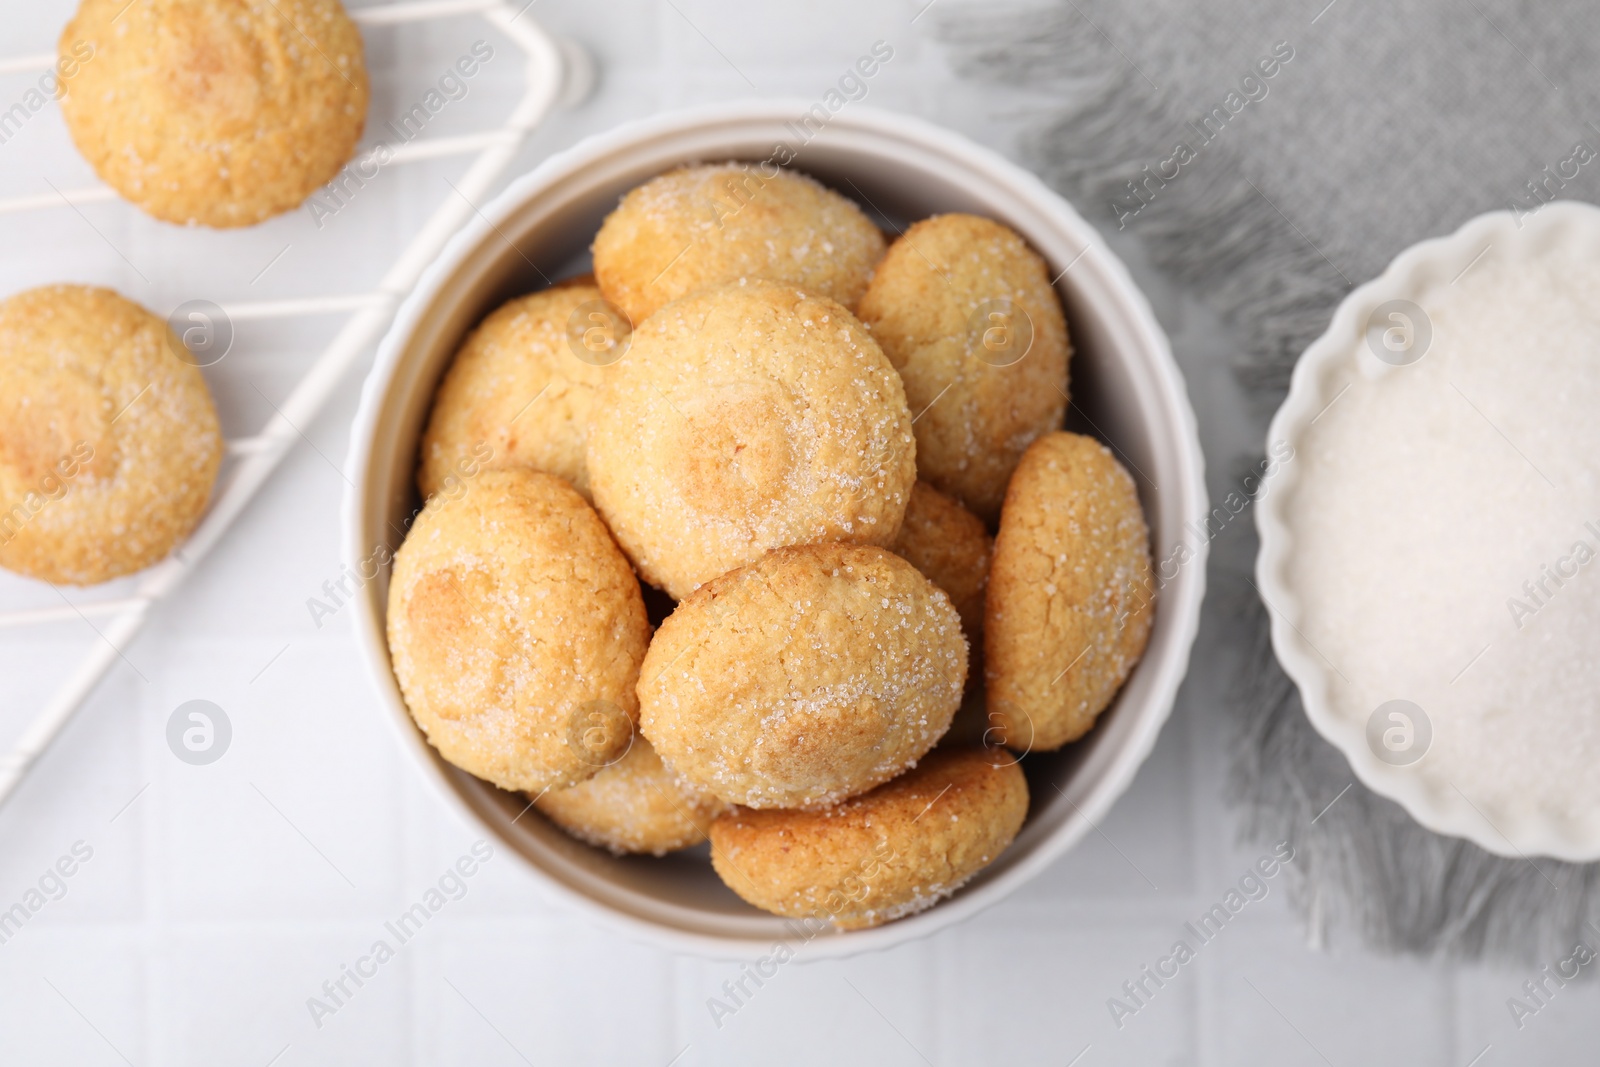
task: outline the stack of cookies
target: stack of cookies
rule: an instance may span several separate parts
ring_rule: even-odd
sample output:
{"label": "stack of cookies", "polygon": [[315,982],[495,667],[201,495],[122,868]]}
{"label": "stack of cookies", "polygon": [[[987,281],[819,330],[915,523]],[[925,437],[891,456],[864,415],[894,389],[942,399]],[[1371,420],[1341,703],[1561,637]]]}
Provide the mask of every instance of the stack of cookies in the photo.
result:
{"label": "stack of cookies", "polygon": [[594,273],[512,301],[490,314],[464,342],[439,387],[422,444],[417,482],[426,502],[397,554],[388,600],[389,650],[411,716],[446,760],[502,788],[525,793],[545,816],[577,838],[616,853],[662,854],[710,840],[713,867],[741,898],[781,916],[823,918],[844,929],[877,925],[934,905],[995,859],[1021,830],[1029,804],[1021,758],[1081,738],[1109,704],[1144,649],[1153,610],[1148,534],[1132,480],[1101,443],[1059,430],[1068,400],[1068,329],[1043,259],[1005,225],[965,214],[930,217],[889,241],[855,203],[805,176],[762,163],[684,166],[631,191],[593,240]]}

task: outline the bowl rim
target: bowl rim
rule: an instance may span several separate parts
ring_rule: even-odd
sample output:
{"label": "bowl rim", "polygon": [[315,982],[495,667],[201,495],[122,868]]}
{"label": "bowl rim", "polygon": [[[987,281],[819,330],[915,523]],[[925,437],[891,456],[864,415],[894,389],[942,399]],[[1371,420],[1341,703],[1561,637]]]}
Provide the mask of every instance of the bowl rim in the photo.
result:
{"label": "bowl rim", "polygon": [[[364,382],[350,440],[351,478],[345,491],[341,542],[346,563],[357,565],[366,551],[361,530],[381,406],[412,334],[443,284],[463,267],[467,254],[555,178],[656,138],[744,122],[792,122],[816,101],[779,97],[686,107],[628,121],[587,137],[549,157],[505,187],[455,234],[402,302]],[[972,140],[920,118],[872,106],[851,104],[831,118],[828,127],[867,137],[885,136],[960,159],[991,184],[1019,198],[1083,244],[1082,258],[1093,251],[1109,297],[1142,346],[1144,369],[1165,410],[1180,480],[1166,491],[1182,520],[1195,519],[1208,507],[1197,422],[1182,375],[1148,299],[1097,230],[1036,176]],[[1175,702],[1198,630],[1210,543],[1202,540],[1161,593],[1161,610],[1170,616],[1171,638],[1166,657],[1148,667],[1154,674],[1136,729],[1110,759],[1099,785],[1076,806],[1079,817],[1054,828],[1014,865],[980,886],[971,887],[916,915],[870,929],[806,940],[797,954],[809,960],[846,957],[913,941],[978,914],[1029,882],[1099,824],[1147,758]],[[501,840],[455,789],[406,709],[389,665],[384,622],[371,597],[358,596],[354,623],[359,653],[399,743],[449,809],[497,843]],[[773,947],[773,938],[710,934],[657,923],[588,896],[547,873],[508,846],[548,899],[636,941],[704,958],[748,958]]]}
{"label": "bowl rim", "polygon": [[[1336,715],[1329,697],[1331,679],[1318,654],[1295,624],[1302,606],[1286,574],[1293,549],[1293,530],[1285,505],[1301,475],[1293,463],[1285,466],[1285,478],[1259,503],[1255,517],[1260,543],[1254,574],[1269,615],[1272,646],[1280,664],[1296,685],[1306,716],[1319,734],[1344,753],[1356,778],[1375,792],[1400,804],[1420,825],[1433,832],[1466,839],[1492,853],[1516,860],[1541,855],[1577,863],[1600,859],[1600,831],[1585,839],[1534,813],[1500,813],[1493,823],[1462,794],[1433,787],[1423,776],[1379,760],[1367,744],[1364,725]],[[1324,333],[1307,348],[1293,369],[1288,394],[1269,423],[1266,448],[1286,442],[1298,452],[1310,423],[1337,398],[1328,396],[1336,371],[1354,372],[1370,317],[1378,306],[1392,300],[1407,300],[1422,306],[1421,296],[1441,278],[1454,279],[1469,270],[1489,249],[1534,246],[1554,230],[1582,229],[1600,243],[1600,208],[1578,201],[1548,201],[1529,216],[1502,209],[1474,216],[1450,234],[1418,241],[1398,254],[1381,274],[1345,295]]]}

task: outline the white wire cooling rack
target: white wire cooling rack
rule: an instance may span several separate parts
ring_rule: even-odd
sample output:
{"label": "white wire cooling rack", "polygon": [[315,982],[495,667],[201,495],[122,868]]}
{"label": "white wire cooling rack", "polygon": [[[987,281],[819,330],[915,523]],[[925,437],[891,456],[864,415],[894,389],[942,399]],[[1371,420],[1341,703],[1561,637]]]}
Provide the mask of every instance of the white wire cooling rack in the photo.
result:
{"label": "white wire cooling rack", "polygon": [[[74,602],[61,593],[62,606],[0,612],[0,628],[13,628],[81,618],[100,638],[0,760],[0,803],[4,802],[139,631],[152,610],[219,541],[317,414],[352,366],[385,329],[400,301],[509,165],[525,137],[559,104],[581,101],[593,83],[588,55],[572,44],[554,39],[526,13],[531,4],[498,0],[405,0],[350,10],[349,15],[361,26],[395,25],[476,14],[501,31],[526,54],[525,92],[500,127],[464,135],[418,139],[391,148],[390,165],[476,153],[476,158],[372,292],[222,305],[231,323],[350,312],[349,318],[257,435],[229,438],[227,451],[234,460],[216,488],[209,509],[186,543],[167,559],[138,575],[131,595]],[[0,200],[0,215],[114,201],[118,195],[106,186],[96,186]],[[0,73],[47,69],[57,60],[53,53],[0,59]],[[108,617],[102,627],[89,620]]]}

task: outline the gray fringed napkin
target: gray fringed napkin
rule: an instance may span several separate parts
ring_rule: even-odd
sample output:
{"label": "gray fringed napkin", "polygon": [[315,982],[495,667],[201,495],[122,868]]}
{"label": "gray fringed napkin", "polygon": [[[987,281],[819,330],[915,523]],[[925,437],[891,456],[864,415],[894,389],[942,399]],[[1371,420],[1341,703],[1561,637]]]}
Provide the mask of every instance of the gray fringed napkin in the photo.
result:
{"label": "gray fringed napkin", "polygon": [[[1431,0],[1379,6],[1364,0],[1284,4],[1279,0],[1153,0],[1130,9],[1108,0],[1064,0],[1048,6],[945,9],[937,30],[959,75],[1017,88],[1031,116],[1020,150],[1026,160],[1096,224],[1137,233],[1157,266],[1197,293],[1244,332],[1249,347],[1237,367],[1240,383],[1257,403],[1262,435],[1299,354],[1326,326],[1340,298],[1414,241],[1450,232],[1475,214],[1498,209],[1534,210],[1551,197],[1600,201],[1600,161],[1573,166],[1576,145],[1600,150],[1600,17],[1589,0],[1551,0],[1536,6],[1498,0]],[[1381,950],[1537,964],[1600,937],[1600,866],[1503,858],[1421,828],[1398,806],[1355,782],[1345,757],[1313,730],[1270,648],[1267,614],[1248,582],[1248,561],[1214,558],[1208,623],[1230,625],[1250,648],[1234,714],[1239,735],[1231,781],[1249,838],[1297,843],[1295,895],[1317,940],[1325,924],[1352,929]]]}

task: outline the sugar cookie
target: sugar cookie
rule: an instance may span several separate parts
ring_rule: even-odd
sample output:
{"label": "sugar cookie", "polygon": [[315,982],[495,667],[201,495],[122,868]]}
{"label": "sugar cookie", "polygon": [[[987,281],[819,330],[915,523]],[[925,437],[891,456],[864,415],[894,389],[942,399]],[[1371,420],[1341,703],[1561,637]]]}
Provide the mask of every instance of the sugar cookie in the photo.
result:
{"label": "sugar cookie", "polygon": [[904,380],[909,404],[917,414],[916,430],[919,475],[988,521],[997,515],[1009,477],[1029,442],[1061,424],[1067,401],[1069,347],[1065,321],[1044,260],[1010,229],[988,219],[954,213],[916,222],[890,247],[859,304],[859,314]]}
{"label": "sugar cookie", "polygon": [[361,34],[337,0],[83,0],[58,45],[63,63],[88,51],[91,58],[73,63],[61,109],[74,142],[102,179],[148,213],[167,222],[224,227],[248,226],[295,208],[350,161],[365,123],[369,92]]}
{"label": "sugar cookie", "polygon": [[596,514],[568,484],[555,476],[520,469],[482,472],[457,494],[439,493],[428,501],[396,555],[387,610],[389,645],[396,676],[414,720],[447,761],[504,789],[533,791],[572,785],[593,775],[625,749],[637,716],[636,678],[650,634],[637,580]]}
{"label": "sugar cookie", "polygon": [[533,800],[537,809],[557,825],[579,839],[617,854],[648,853],[658,856],[703,842],[711,822],[729,806],[704,792],[686,786],[642,736],[635,736],[626,754],[585,781],[568,788],[547,791]]}
{"label": "sugar cookie", "polygon": [[195,527],[207,504],[224,452],[213,400],[198,368],[179,356],[185,350],[162,319],[108,289],[60,285],[30,290],[0,302],[0,567],[52,582],[89,585],[132,573],[165,558]]}
{"label": "sugar cookie", "polygon": [[1008,488],[991,565],[986,604],[985,661],[990,716],[1005,744],[1018,749],[1050,750],[1083,736],[1109,704],[1143,652],[1153,619],[1153,586],[1148,533],[1133,480],[1104,445],[1086,436],[1056,431],[1037,440],[1025,454]]}
{"label": "sugar cookie", "polygon": [[703,288],[744,278],[788,283],[854,308],[884,250],[884,238],[855,203],[800,173],[781,170],[774,164],[723,163],[680,167],[633,189],[605,221],[593,243],[595,273],[602,291],[638,325],[667,302]]}
{"label": "sugar cookie", "polygon": [[830,541],[891,545],[897,535],[915,476],[915,446],[909,409],[898,377],[866,331],[838,303],[774,283],[754,282],[701,291],[661,310],[634,332],[630,349],[608,376],[595,405],[586,458],[595,505],[642,576],[680,601],[700,585],[779,546]]}
{"label": "sugar cookie", "polygon": [[645,658],[638,685],[641,731],[682,777],[726,801],[756,807],[825,806],[869,789],[913,765],[944,733],[961,698],[967,671],[967,645],[950,599],[904,560],[884,549],[835,543],[774,550],[756,562],[710,582],[684,601],[659,629]]}
{"label": "sugar cookie", "polygon": [[[594,284],[575,283],[513,299],[490,314],[464,341],[440,384],[422,443],[417,483],[424,497],[472,476],[479,470],[521,467],[557,475],[589,498],[585,452],[591,409],[599,387],[629,343],[627,322],[605,306]],[[599,325],[590,324],[589,315],[598,316]]]}
{"label": "sugar cookie", "polygon": [[1002,853],[1015,837],[1026,816],[1029,800],[1025,777],[1016,761],[979,748],[935,751],[903,776],[832,808],[816,812],[735,810],[718,818],[710,827],[713,865],[726,884],[750,904],[784,917],[824,920],[846,930],[876,926],[926,909],[952,894]]}
{"label": "sugar cookie", "polygon": [[961,618],[964,631],[970,641],[975,641],[982,628],[986,582],[993,543],[981,520],[951,498],[919,480],[914,485],[899,535],[892,548],[949,595]]}

